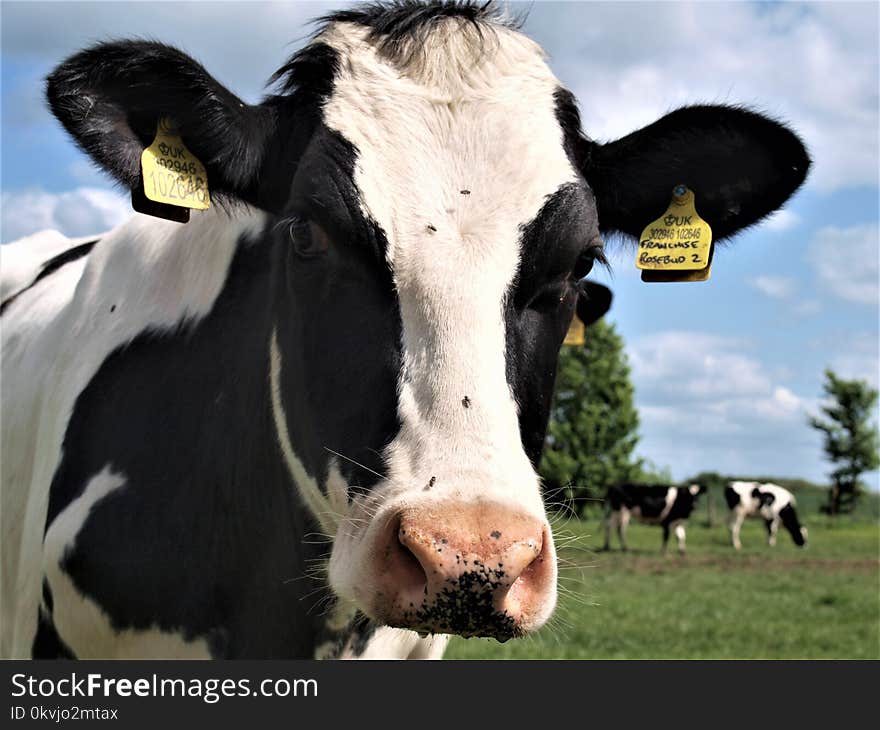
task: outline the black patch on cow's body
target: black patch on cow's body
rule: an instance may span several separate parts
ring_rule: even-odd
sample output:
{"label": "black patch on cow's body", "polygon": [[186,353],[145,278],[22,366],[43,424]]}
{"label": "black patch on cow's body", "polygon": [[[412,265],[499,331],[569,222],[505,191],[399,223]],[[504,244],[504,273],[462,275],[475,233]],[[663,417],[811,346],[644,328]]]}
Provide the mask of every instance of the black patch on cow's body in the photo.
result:
{"label": "black patch on cow's body", "polygon": [[31,649],[31,658],[36,659],[77,659],[71,650],[60,638],[50,616],[49,617],[41,609],[38,613],[37,629]]}
{"label": "black patch on cow's body", "polygon": [[76,659],[70,648],[61,640],[53,623],[52,618],[54,603],[51,591],[45,578],[42,587],[42,606],[38,612],[37,630],[31,649],[31,656],[35,659]]}
{"label": "black patch on cow's body", "polygon": [[275,284],[273,316],[286,366],[281,374],[286,407],[290,413],[311,415],[291,420],[290,434],[311,473],[325,477],[330,458],[334,457],[353,494],[373,486],[387,468],[381,452],[400,431],[396,387],[400,375],[402,322],[391,270],[386,260],[387,238],[381,227],[363,213],[354,180],[357,151],[343,136],[319,123],[296,172],[285,214],[319,223],[333,242],[324,256],[306,261],[294,255],[292,247],[279,240],[273,264]]}
{"label": "black patch on cow's body", "polygon": [[647,518],[654,518],[659,516],[665,508],[669,487],[665,485],[645,485],[626,484],[610,486],[607,493],[606,502],[612,511],[617,511],[624,507],[632,511],[638,507],[642,515]]}
{"label": "black patch on cow's body", "polygon": [[116,630],[158,628],[190,640],[204,638],[216,657],[310,657],[320,620],[309,594],[315,588],[300,580],[324,549],[303,538],[315,529],[282,464],[269,408],[270,248],[267,242],[239,247],[225,286],[210,314],[191,328],[164,333],[144,333],[109,356],[77,399],[64,439],[63,457],[51,485],[47,525],[107,467],[125,482],[94,505],[61,564],[77,588],[102,608]]}
{"label": "black patch on cow's body", "polygon": [[728,485],[725,488],[724,493],[724,497],[729,509],[731,510],[741,502],[741,498],[738,492],[732,487]]}
{"label": "black patch on cow's body", "polygon": [[8,306],[12,304],[17,298],[44,279],[60,269],[67,264],[75,261],[88,255],[99,240],[95,239],[70,248],[44,262],[39,273],[27,286],[6,298],[0,305],[0,316],[4,313]]}

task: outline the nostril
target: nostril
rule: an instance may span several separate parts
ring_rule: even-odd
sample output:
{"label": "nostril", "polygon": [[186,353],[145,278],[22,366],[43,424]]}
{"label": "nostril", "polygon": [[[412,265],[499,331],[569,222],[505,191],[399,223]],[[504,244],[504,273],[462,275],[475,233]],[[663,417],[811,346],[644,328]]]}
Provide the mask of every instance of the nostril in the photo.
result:
{"label": "nostril", "polygon": [[400,539],[400,533],[398,533],[398,545],[401,563],[407,573],[410,573],[415,581],[424,582],[426,579],[425,571],[421,563],[416,556],[405,543]]}
{"label": "nostril", "polygon": [[552,539],[545,528],[540,540],[528,541],[527,546],[532,552],[532,558],[525,557],[520,561],[521,571],[503,597],[501,602],[504,609],[509,613],[525,617],[533,611],[535,602],[539,600],[552,577],[555,567],[552,551]]}
{"label": "nostril", "polygon": [[423,597],[427,584],[427,578],[425,570],[417,556],[408,545],[406,527],[399,517],[392,529],[389,550],[389,561],[388,570],[397,585],[397,589],[402,596],[409,596],[414,599]]}

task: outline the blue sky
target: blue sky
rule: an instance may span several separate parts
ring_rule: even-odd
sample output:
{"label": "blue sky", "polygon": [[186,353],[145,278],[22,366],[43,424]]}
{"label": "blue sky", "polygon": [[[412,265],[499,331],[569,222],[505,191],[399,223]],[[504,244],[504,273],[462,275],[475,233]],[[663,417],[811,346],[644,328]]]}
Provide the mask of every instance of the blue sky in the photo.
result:
{"label": "blue sky", "polygon": [[[807,184],[777,217],[737,238],[716,256],[709,284],[649,285],[639,281],[631,250],[612,250],[613,273],[598,275],[614,287],[615,301],[610,317],[626,340],[642,419],[640,454],[682,479],[699,470],[804,477],[820,481],[827,470],[818,436],[806,426],[806,414],[819,407],[823,368],[830,366],[843,375],[878,382],[878,85],[878,5],[874,3],[646,3],[536,2],[528,6],[509,4],[515,13],[530,7],[525,30],[543,45],[559,78],[578,95],[586,132],[598,140],[611,140],[650,122],[678,105],[697,102],[742,103],[787,121],[802,134],[816,162]],[[66,56],[94,40],[128,36],[152,37],[180,46],[198,58],[220,80],[249,102],[258,100],[269,75],[310,32],[306,21],[341,3],[2,3],[2,16],[2,214],[0,230],[4,242],[51,226],[73,236],[103,231],[130,215],[127,199],[87,162],[44,108],[41,78]],[[877,472],[868,481],[877,489]]]}

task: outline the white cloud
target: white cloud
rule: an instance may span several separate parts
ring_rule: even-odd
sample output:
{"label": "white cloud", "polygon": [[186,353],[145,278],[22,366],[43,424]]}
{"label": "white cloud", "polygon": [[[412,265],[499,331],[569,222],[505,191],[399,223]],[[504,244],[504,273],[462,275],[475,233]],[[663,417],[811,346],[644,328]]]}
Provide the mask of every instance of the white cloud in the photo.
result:
{"label": "white cloud", "polygon": [[835,350],[829,366],[841,377],[847,379],[863,379],[868,381],[876,388],[880,383],[880,346],[878,346],[878,332],[857,334],[849,339],[845,346]]}
{"label": "white cloud", "polygon": [[767,296],[776,299],[788,299],[793,295],[797,287],[796,281],[791,277],[763,275],[751,278],[748,282],[749,284],[760,291]]}
{"label": "white cloud", "polygon": [[39,230],[53,229],[72,237],[104,232],[124,221],[132,212],[128,198],[109,190],[86,187],[60,193],[52,193],[37,189],[17,192],[3,192],[0,197],[2,242],[7,243]]}
{"label": "white cloud", "polygon": [[657,463],[671,466],[678,479],[706,469],[727,473],[746,474],[765,471],[801,475],[806,464],[815,468],[821,450],[806,424],[806,414],[815,402],[798,394],[788,385],[778,381],[785,373],[767,368],[744,340],[702,332],[666,331],[634,339],[628,348],[640,417],[642,438],[638,452]]}
{"label": "white cloud", "polygon": [[756,412],[766,418],[785,421],[791,420],[792,416],[798,417],[805,412],[805,401],[784,386],[775,386],[770,397],[759,400],[755,403]]}
{"label": "white cloud", "polygon": [[[552,12],[535,4],[528,25],[552,56],[552,66],[579,98],[588,134],[600,140],[615,139],[652,121],[674,107],[695,102],[740,103],[757,108],[793,125],[803,136],[814,160],[809,184],[825,192],[848,186],[878,184],[878,10],[877,3],[735,3],[573,3],[553,6]],[[769,225],[786,228],[798,221],[784,215]]]}
{"label": "white cloud", "polygon": [[826,227],[816,231],[808,247],[807,258],[812,265],[822,285],[833,294],[847,301],[877,306],[880,300],[878,282],[880,275],[880,232],[877,223],[844,228]]}
{"label": "white cloud", "polygon": [[817,300],[803,300],[794,305],[793,310],[792,310],[797,316],[806,317],[815,315],[822,311],[822,303]]}
{"label": "white cloud", "polygon": [[669,331],[645,336],[635,340],[629,349],[633,378],[638,391],[643,395],[649,392],[667,402],[711,400],[713,408],[730,398],[741,397],[768,396],[772,391],[771,384],[760,363],[745,353],[744,343],[737,339],[699,332]]}
{"label": "white cloud", "polygon": [[788,209],[783,208],[776,211],[762,222],[762,226],[768,231],[781,232],[790,230],[798,226],[801,222],[800,216]]}

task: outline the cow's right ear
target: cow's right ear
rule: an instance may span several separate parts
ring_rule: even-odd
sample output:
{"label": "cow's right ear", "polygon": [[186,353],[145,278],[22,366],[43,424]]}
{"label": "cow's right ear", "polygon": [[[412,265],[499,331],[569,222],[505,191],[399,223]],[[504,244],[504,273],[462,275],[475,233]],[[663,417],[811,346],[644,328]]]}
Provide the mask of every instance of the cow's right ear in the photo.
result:
{"label": "cow's right ear", "polygon": [[186,146],[205,166],[211,192],[234,197],[259,206],[258,183],[265,150],[275,127],[275,115],[271,107],[247,105],[219,83],[197,62],[179,50],[160,43],[130,40],[98,44],[71,57],[60,65],[48,76],[46,91],[51,110],[84,151],[100,166],[126,187],[133,190],[139,183],[142,151],[155,139],[159,117],[168,117],[173,121]]}

